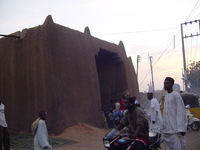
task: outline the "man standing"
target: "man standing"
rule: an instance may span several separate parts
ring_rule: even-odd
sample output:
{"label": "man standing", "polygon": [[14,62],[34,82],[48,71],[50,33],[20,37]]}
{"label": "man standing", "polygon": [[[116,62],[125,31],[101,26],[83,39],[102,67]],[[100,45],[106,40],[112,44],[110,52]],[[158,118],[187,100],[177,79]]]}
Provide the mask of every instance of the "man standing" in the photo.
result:
{"label": "man standing", "polygon": [[150,112],[149,123],[150,121],[149,126],[149,131],[156,133],[160,133],[161,128],[162,124],[162,119],[161,115],[160,106],[157,99],[155,98],[153,98],[153,92],[148,92],[147,95],[147,97],[150,101]]}
{"label": "man standing", "polygon": [[8,126],[5,118],[5,107],[3,103],[2,104],[2,99],[0,96],[0,150],[2,150],[2,143],[4,147],[4,150],[9,150],[10,146],[10,138],[8,130]]}
{"label": "man standing", "polygon": [[36,133],[34,137],[34,150],[52,150],[51,146],[48,141],[48,133],[45,121],[47,117],[47,112],[43,111],[40,111],[39,114],[40,119],[38,123]]}
{"label": "man standing", "polygon": [[184,103],[179,93],[173,91],[174,79],[170,77],[166,77],[164,81],[164,89],[168,92],[165,96],[164,104],[163,121],[163,125],[162,130],[164,142],[164,149],[167,150],[185,150],[185,137],[187,127],[185,126],[187,125],[186,118],[186,112],[185,108]]}
{"label": "man standing", "polygon": [[131,97],[130,97],[125,100],[125,104],[124,105],[127,110],[124,113],[124,117],[120,120],[120,124],[118,125],[117,130],[120,130],[126,126],[129,128],[131,133],[133,133],[129,136],[131,139],[135,139],[135,145],[134,143],[135,150],[144,150],[146,149],[146,145],[148,141],[148,133],[149,135],[148,128],[148,121],[142,109],[135,104],[135,100]]}

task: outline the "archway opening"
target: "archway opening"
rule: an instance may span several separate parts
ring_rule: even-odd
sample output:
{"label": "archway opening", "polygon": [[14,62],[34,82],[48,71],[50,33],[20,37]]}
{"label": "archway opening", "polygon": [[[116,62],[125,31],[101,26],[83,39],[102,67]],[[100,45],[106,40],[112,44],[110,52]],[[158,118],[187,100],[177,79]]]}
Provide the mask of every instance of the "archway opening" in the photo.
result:
{"label": "archway opening", "polygon": [[126,74],[125,71],[125,65],[124,63],[118,55],[117,53],[110,52],[106,50],[100,49],[97,56],[95,56],[97,69],[99,81],[101,98],[102,107],[102,111],[103,110],[107,109],[110,105],[119,99],[123,93],[127,88]]}

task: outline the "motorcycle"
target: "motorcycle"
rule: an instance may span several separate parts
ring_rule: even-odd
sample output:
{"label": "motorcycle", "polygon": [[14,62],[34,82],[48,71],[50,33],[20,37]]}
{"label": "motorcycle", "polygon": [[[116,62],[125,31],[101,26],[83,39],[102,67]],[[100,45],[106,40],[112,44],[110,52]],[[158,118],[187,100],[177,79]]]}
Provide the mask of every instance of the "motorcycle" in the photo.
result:
{"label": "motorcycle", "polygon": [[189,108],[191,107],[188,105],[186,105],[186,114],[188,126],[189,127],[194,131],[198,131],[200,128],[200,119],[199,119],[195,117],[194,116],[190,111]]}
{"label": "motorcycle", "polygon": [[[127,133],[123,134],[122,134],[116,129],[112,129],[111,132],[110,132],[104,136],[103,141],[104,147],[108,150],[134,150],[134,146],[135,140],[131,139]],[[161,135],[157,133],[155,133],[149,132],[149,140],[147,145],[146,146],[146,150],[158,150],[160,147]]]}

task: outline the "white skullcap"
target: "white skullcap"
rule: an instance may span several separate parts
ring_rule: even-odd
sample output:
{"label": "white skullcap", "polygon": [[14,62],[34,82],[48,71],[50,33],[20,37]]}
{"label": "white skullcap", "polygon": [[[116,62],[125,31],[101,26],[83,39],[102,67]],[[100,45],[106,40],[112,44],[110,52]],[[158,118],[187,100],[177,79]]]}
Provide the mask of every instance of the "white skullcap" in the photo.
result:
{"label": "white skullcap", "polygon": [[153,93],[153,88],[150,84],[148,91],[148,93]]}

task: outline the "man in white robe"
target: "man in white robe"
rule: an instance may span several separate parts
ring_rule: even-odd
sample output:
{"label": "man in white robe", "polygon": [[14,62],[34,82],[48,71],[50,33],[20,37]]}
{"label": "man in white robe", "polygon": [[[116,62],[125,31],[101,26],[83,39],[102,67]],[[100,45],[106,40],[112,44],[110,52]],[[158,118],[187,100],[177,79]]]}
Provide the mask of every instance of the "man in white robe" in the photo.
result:
{"label": "man in white robe", "polygon": [[1,147],[5,147],[4,148],[4,150],[9,150],[10,148],[10,136],[8,130],[8,125],[6,121],[5,114],[5,106],[2,102],[2,98],[0,95],[0,150],[2,150],[3,148]]}
{"label": "man in white robe", "polygon": [[165,96],[164,103],[163,122],[162,130],[164,143],[164,149],[167,150],[185,150],[185,136],[187,128],[186,114],[186,110],[184,104],[184,103],[179,93],[178,93],[174,91],[173,90],[174,79],[170,77],[166,77],[165,81],[164,82],[164,89],[168,92]]}
{"label": "man in white robe", "polygon": [[40,119],[38,123],[36,133],[34,137],[34,150],[52,150],[51,146],[48,141],[48,133],[45,121],[47,116],[47,113],[45,111],[41,111],[40,113],[39,111],[39,115]]}
{"label": "man in white robe", "polygon": [[148,92],[147,95],[147,97],[150,101],[150,109],[149,124],[149,131],[152,132],[156,133],[160,133],[162,124],[162,119],[161,115],[160,106],[158,100],[155,98],[153,98],[153,92]]}

